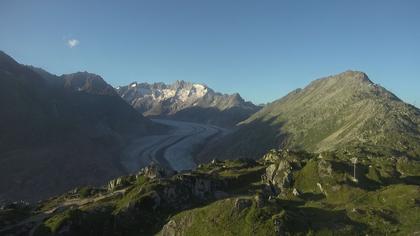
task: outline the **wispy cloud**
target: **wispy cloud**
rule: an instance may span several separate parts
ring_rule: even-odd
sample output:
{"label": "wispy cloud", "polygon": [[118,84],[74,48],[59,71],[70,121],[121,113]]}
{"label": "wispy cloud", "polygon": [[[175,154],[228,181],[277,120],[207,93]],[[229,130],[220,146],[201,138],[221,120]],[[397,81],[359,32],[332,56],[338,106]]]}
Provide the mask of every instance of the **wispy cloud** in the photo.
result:
{"label": "wispy cloud", "polygon": [[78,46],[80,43],[80,41],[76,39],[69,39],[67,42],[68,46],[71,48]]}

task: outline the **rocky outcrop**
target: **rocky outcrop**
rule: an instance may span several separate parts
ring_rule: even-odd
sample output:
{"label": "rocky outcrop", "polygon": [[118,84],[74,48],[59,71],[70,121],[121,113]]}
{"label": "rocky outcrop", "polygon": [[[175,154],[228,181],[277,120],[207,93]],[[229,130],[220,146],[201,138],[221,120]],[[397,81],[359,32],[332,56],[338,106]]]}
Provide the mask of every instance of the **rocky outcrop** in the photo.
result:
{"label": "rocky outcrop", "polygon": [[279,194],[285,191],[285,189],[290,187],[292,182],[292,167],[288,161],[286,160],[282,160],[278,162],[270,165],[266,168],[266,172],[262,177],[263,182],[267,184],[270,188],[273,194]]}
{"label": "rocky outcrop", "polygon": [[183,229],[184,229],[191,226],[193,222],[193,219],[189,217],[184,217],[178,220],[171,220],[166,224],[164,226],[161,231],[158,235],[165,236],[181,236],[186,235],[183,233]]}
{"label": "rocky outcrop", "polygon": [[[151,165],[142,169],[135,177],[138,181],[143,178],[141,181],[145,181],[141,188],[139,188],[135,194],[135,201],[131,201],[124,209],[125,212],[132,212],[126,214],[131,214],[145,208],[153,210],[183,209],[191,206],[193,202],[224,198],[228,196],[228,194],[222,191],[226,184],[222,181],[214,178],[210,175],[194,173],[182,174],[175,174],[175,172],[168,170],[157,165]],[[108,189],[118,189],[119,184],[124,182],[124,179],[117,179],[110,182]],[[153,191],[148,187],[153,185]]]}
{"label": "rocky outcrop", "polygon": [[319,177],[323,178],[327,177],[331,177],[332,175],[332,167],[331,163],[323,159],[321,159],[318,163],[318,173]]}
{"label": "rocky outcrop", "polygon": [[168,169],[156,163],[152,163],[142,169],[141,169],[137,175],[137,177],[140,176],[144,176],[149,179],[166,178],[168,178],[176,174],[177,172],[173,170]]}
{"label": "rocky outcrop", "polygon": [[130,176],[124,176],[112,180],[108,182],[107,189],[109,191],[113,191],[121,189],[126,187],[130,185],[132,181],[132,177]]}
{"label": "rocky outcrop", "polygon": [[64,83],[64,87],[75,91],[82,92],[99,95],[118,96],[116,92],[113,87],[108,84],[98,75],[92,73],[84,72],[76,72],[78,73],[68,74],[62,75],[61,77]]}
{"label": "rocky outcrop", "polygon": [[186,174],[178,176],[177,175],[177,180],[179,180],[184,188],[189,189],[192,196],[196,198],[204,200],[205,199],[212,198],[214,197],[214,193],[218,190],[220,190],[223,185],[224,184],[220,182],[213,179],[209,176],[203,175],[193,175]]}
{"label": "rocky outcrop", "polygon": [[234,205],[234,209],[239,212],[243,210],[252,206],[252,200],[250,199],[243,198],[239,198],[235,200]]}
{"label": "rocky outcrop", "polygon": [[291,186],[293,180],[292,169],[301,167],[301,163],[296,157],[297,153],[292,151],[287,150],[277,150],[273,149],[268,152],[262,159],[268,166],[265,172],[262,176],[262,180],[268,187],[270,194],[280,194],[284,192],[288,188]]}

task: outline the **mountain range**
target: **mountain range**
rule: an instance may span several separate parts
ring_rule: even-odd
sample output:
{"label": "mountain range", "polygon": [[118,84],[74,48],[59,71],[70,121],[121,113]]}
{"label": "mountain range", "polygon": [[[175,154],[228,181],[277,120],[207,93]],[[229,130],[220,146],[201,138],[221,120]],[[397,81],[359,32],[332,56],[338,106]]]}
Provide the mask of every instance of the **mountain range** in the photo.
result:
{"label": "mountain range", "polygon": [[[0,199],[44,200],[31,204],[24,202],[0,202],[0,234],[15,235],[257,235],[417,235],[420,228],[420,110],[406,103],[385,88],[371,81],[364,72],[349,71],[315,80],[303,89],[298,89],[279,99],[262,107],[244,101],[238,94],[226,95],[215,92],[205,85],[179,81],[171,85],[160,83],[149,84],[136,82],[115,89],[106,83],[100,76],[85,72],[57,76],[35,67],[22,65],[0,51],[0,194]],[[127,173],[120,161],[123,148],[135,138],[134,146],[146,143],[142,138],[153,137],[142,152],[152,156],[168,151],[171,144],[188,140],[188,126],[182,126],[183,135],[157,137],[172,132],[167,126],[157,124],[148,118],[160,118],[190,121],[226,127],[215,132],[218,136],[194,151],[197,168],[177,172],[155,162],[133,173]],[[202,135],[205,129],[193,127],[192,138]],[[133,160],[139,155],[134,151]]]}
{"label": "mountain range", "polygon": [[182,81],[177,81],[173,84],[155,83],[151,84],[134,82],[126,86],[118,87],[116,89],[119,95],[136,109],[146,116],[153,117],[161,117],[179,120],[210,124],[226,127],[232,127],[261,108],[245,100],[237,93],[231,95],[223,94],[214,91],[205,85],[201,84]]}
{"label": "mountain range", "polygon": [[82,184],[101,184],[110,179],[126,172],[117,164],[121,149],[130,138],[153,134],[160,132],[165,128],[152,122],[137,112],[118,96],[114,89],[103,80],[100,76],[84,72],[58,76],[53,75],[41,69],[20,64],[4,53],[0,51],[0,105],[1,109],[0,124],[0,198],[11,199],[37,200],[57,194]]}

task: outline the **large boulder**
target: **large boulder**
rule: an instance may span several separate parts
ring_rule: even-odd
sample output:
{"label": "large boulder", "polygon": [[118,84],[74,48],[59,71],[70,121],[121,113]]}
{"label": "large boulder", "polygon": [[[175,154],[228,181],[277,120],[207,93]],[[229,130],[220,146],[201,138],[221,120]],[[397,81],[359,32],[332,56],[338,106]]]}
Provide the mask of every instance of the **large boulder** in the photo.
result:
{"label": "large boulder", "polygon": [[262,177],[263,182],[269,187],[272,194],[279,194],[283,192],[288,188],[291,186],[293,178],[292,173],[292,166],[289,161],[285,160],[281,160],[277,162],[272,164],[271,164],[266,168],[266,172]]}
{"label": "large boulder", "polygon": [[237,200],[236,198],[234,205],[234,209],[239,212],[243,210],[252,206],[252,200],[250,199],[242,198],[238,198]]}
{"label": "large boulder", "polygon": [[133,176],[124,176],[112,180],[108,182],[108,183],[107,187],[108,191],[113,191],[117,190],[122,189],[130,185],[132,180]]}
{"label": "large boulder", "polygon": [[323,178],[327,177],[331,177],[333,172],[331,163],[323,159],[321,159],[318,163],[318,173],[319,177]]}
{"label": "large boulder", "polygon": [[140,170],[138,174],[137,173],[137,177],[142,175],[148,178],[148,179],[167,178],[168,178],[176,174],[177,172],[173,170],[168,169],[160,165],[155,163],[152,163],[148,166],[147,166]]}

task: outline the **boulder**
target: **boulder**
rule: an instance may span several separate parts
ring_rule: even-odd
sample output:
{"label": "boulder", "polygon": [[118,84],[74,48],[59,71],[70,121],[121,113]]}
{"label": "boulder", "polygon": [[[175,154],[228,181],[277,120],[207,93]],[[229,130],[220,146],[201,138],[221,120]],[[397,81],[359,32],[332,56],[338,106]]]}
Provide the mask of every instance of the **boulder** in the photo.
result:
{"label": "boulder", "polygon": [[270,165],[266,168],[266,172],[262,177],[263,182],[269,187],[272,194],[279,194],[285,191],[286,188],[289,188],[292,182],[292,169],[293,169],[289,161],[285,160],[281,160],[276,163]]}
{"label": "boulder", "polygon": [[282,154],[282,150],[279,150],[273,149],[268,152],[268,153],[263,156],[262,160],[265,162],[273,163],[279,161],[282,155],[280,154]]}
{"label": "boulder", "polygon": [[251,199],[239,198],[237,200],[236,198],[234,205],[234,209],[239,212],[240,211],[241,211],[252,206],[252,201]]}
{"label": "boulder", "polygon": [[300,194],[300,192],[295,188],[294,188],[292,193],[293,193],[294,196],[299,196]]}
{"label": "boulder", "polygon": [[140,170],[140,171],[137,175],[137,177],[141,175],[142,175],[150,179],[163,178],[168,178],[176,174],[177,172],[173,170],[168,169],[160,165],[155,163],[152,163],[148,166],[147,166]]}
{"label": "boulder", "polygon": [[193,219],[190,217],[183,217],[181,218],[176,220],[172,219],[167,223],[164,225],[161,231],[158,235],[165,236],[180,236],[185,235],[184,229],[185,229],[191,226],[193,222]]}
{"label": "boulder", "polygon": [[321,159],[318,163],[318,174],[321,178],[330,177],[332,176],[332,167],[331,163],[325,160],[326,159]]}
{"label": "boulder", "polygon": [[177,232],[178,226],[175,220],[170,220],[167,224],[166,223],[162,229],[161,235],[164,236],[176,236],[180,234]]}
{"label": "boulder", "polygon": [[108,191],[114,191],[120,189],[121,189],[130,185],[130,180],[129,182],[128,177],[119,177],[119,178],[109,181],[107,187]]}

